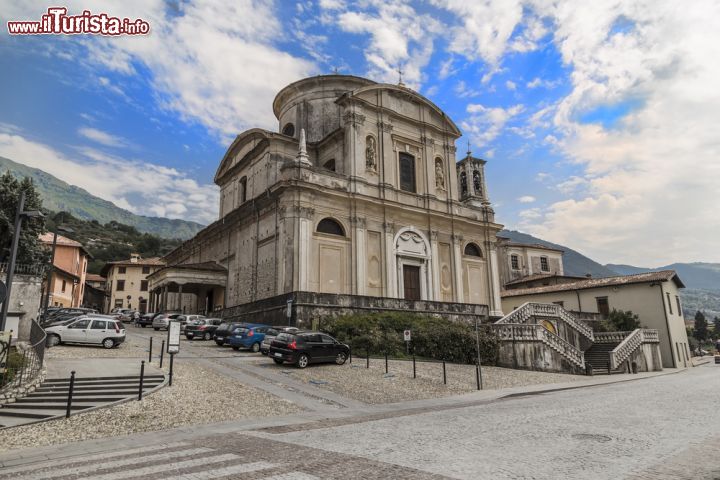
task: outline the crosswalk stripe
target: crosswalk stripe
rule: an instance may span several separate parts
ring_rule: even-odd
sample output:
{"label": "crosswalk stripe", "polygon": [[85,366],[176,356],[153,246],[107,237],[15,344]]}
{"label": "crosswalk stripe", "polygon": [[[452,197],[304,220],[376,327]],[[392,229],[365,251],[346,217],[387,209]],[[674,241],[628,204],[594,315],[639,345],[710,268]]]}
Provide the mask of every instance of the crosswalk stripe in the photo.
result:
{"label": "crosswalk stripe", "polygon": [[320,478],[313,475],[308,474],[301,472],[291,472],[293,473],[280,474],[269,477],[265,477],[261,480],[320,480]]}
{"label": "crosswalk stripe", "polygon": [[76,456],[60,459],[45,461],[37,463],[28,464],[16,467],[4,468],[0,469],[0,475],[13,474],[21,473],[27,471],[35,471],[42,468],[49,467],[59,467],[67,464],[76,463],[80,463],[106,459],[112,456],[116,457],[136,454],[187,446],[189,444],[182,442],[171,443],[135,448],[119,451],[112,449],[102,453],[87,455]]}
{"label": "crosswalk stripe", "polygon": [[[160,453],[152,455],[135,456],[135,457],[106,462],[99,462],[93,464],[56,470],[56,469],[44,473],[34,474],[24,477],[17,478],[14,480],[23,480],[50,479],[72,474],[78,474],[92,472],[103,469],[107,469],[131,465],[148,462],[173,459],[174,458],[211,452],[214,450],[207,448],[193,448],[189,449]],[[112,458],[112,451],[103,457],[103,459]]]}
{"label": "crosswalk stripe", "polygon": [[253,462],[255,463],[242,464],[225,467],[210,471],[206,471],[181,475],[175,475],[161,478],[155,480],[210,480],[220,478],[226,476],[263,470],[277,467],[280,465],[277,465],[265,462]]}
{"label": "crosswalk stripe", "polygon": [[125,470],[108,474],[92,476],[87,478],[95,480],[119,480],[169,471],[179,470],[185,468],[189,468],[238,459],[238,456],[233,454],[224,454],[219,456],[207,457],[185,461],[172,463],[168,463],[129,470]]}

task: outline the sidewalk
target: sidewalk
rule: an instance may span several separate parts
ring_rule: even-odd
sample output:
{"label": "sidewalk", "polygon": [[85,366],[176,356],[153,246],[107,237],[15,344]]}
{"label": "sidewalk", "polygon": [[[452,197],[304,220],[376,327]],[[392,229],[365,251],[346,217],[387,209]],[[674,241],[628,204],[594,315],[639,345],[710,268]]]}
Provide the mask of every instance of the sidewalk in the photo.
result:
{"label": "sidewalk", "polygon": [[483,391],[463,395],[390,404],[370,405],[361,407],[315,412],[305,412],[294,415],[224,422],[212,424],[186,426],[169,430],[152,432],[65,444],[11,451],[0,454],[0,468],[80,455],[93,454],[115,449],[135,447],[143,445],[155,445],[226,433],[255,431],[259,434],[263,431],[277,433],[282,431],[305,430],[351,423],[361,423],[378,419],[419,414],[430,411],[448,409],[457,409],[477,405],[488,404],[508,398],[566,390],[602,386],[675,374],[687,369],[666,369],[661,372],[654,372],[592,377],[582,381]]}

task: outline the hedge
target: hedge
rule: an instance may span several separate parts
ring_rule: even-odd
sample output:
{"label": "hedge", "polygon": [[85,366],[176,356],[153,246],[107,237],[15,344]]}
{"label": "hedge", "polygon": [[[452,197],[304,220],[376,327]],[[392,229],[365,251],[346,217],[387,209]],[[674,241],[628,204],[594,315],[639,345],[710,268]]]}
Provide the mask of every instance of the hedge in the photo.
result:
{"label": "hedge", "polygon": [[[459,321],[455,321],[407,312],[384,312],[386,313],[355,314],[321,320],[320,328],[351,347],[359,355],[363,355],[369,349],[371,354],[382,355],[386,353],[391,357],[406,357],[406,345],[403,338],[403,331],[409,328],[412,332],[412,339],[409,351],[419,357],[458,363],[475,364],[477,351],[475,326]],[[482,364],[495,364],[498,351],[497,338],[486,325],[480,325],[479,338]]]}

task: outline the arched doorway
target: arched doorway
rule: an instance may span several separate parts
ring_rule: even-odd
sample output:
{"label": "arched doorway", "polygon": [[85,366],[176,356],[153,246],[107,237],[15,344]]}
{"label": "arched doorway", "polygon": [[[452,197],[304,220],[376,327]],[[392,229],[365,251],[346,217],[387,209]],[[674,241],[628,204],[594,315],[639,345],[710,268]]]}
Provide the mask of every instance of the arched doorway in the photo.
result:
{"label": "arched doorway", "polygon": [[395,256],[397,267],[397,279],[398,297],[410,300],[423,300],[431,298],[430,277],[430,249],[427,241],[422,234],[411,228],[400,230],[395,239]]}

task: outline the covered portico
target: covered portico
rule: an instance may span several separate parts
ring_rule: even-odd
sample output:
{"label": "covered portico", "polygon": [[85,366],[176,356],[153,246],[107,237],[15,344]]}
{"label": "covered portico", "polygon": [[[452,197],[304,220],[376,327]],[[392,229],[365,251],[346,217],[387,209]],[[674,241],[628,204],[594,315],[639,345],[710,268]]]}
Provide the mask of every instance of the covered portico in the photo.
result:
{"label": "covered portico", "polygon": [[170,311],[176,311],[189,314],[207,314],[223,308],[225,303],[225,291],[227,283],[227,269],[214,262],[202,262],[204,263],[170,265],[157,270],[147,277],[149,284],[149,311],[153,312]]}

